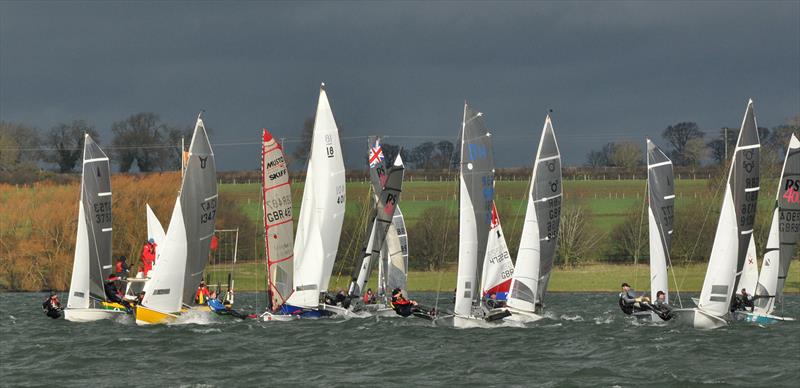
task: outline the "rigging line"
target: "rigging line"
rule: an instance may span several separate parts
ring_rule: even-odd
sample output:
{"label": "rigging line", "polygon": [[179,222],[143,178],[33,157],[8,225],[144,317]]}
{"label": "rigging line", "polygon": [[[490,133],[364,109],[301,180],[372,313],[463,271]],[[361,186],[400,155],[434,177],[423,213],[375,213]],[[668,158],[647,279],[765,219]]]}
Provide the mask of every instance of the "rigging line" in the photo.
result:
{"label": "rigging line", "polygon": [[[708,207],[700,230],[698,233],[697,238],[694,245],[692,249],[689,253],[684,259],[684,273],[680,283],[680,288],[683,285],[688,275],[688,263],[691,257],[693,257],[700,240],[709,216],[717,200],[719,194],[719,190],[727,183],[727,178],[726,180],[724,174],[714,193],[713,200],[708,202]],[[727,164],[723,171],[727,171],[729,167],[729,164]]]}
{"label": "rigging line", "polygon": [[649,179],[647,179],[645,187],[645,196],[643,196],[642,207],[640,214],[640,219],[638,225],[637,241],[636,241],[634,257],[634,289],[636,289],[638,266],[638,259],[641,249],[641,237],[643,218],[644,212],[648,201],[644,198],[647,194],[649,189]]}

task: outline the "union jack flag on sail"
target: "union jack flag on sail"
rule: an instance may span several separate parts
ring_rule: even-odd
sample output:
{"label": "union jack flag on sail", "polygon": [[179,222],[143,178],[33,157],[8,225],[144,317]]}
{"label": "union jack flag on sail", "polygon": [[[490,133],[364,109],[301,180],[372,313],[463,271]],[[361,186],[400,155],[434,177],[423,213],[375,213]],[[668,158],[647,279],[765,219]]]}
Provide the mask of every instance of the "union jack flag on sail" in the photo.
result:
{"label": "union jack flag on sail", "polygon": [[383,163],[384,159],[382,148],[380,144],[380,140],[379,138],[375,140],[375,144],[370,147],[369,154],[369,163],[370,167],[375,167],[378,163]]}

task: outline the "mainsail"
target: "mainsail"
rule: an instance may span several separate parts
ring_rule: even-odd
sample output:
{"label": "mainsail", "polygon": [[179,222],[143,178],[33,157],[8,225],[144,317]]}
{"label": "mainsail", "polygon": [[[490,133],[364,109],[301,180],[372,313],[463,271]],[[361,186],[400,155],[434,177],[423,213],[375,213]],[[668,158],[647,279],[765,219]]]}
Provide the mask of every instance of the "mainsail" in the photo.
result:
{"label": "mainsail", "polygon": [[406,290],[407,286],[408,266],[409,251],[408,248],[408,238],[403,215],[398,204],[395,209],[392,225],[388,231],[384,247],[381,252],[381,260],[384,275],[381,276],[385,283],[382,288],[384,294],[391,291],[396,288]]}
{"label": "mainsail", "polygon": [[486,254],[487,240],[491,219],[491,208],[494,198],[494,165],[490,135],[483,120],[482,113],[475,111],[465,103],[462,122],[459,191],[459,246],[455,309],[455,315],[465,317],[473,316],[472,309],[480,299],[478,277],[482,272],[482,263]]}
{"label": "mainsail", "polygon": [[673,163],[660,148],[647,138],[648,196],[648,213],[650,264],[651,300],[656,301],[658,291],[664,291],[667,302],[669,298],[667,269],[670,264],[670,251],[674,220],[674,207],[675,197]]}
{"label": "mainsail", "polygon": [[265,233],[265,246],[267,263],[269,304],[268,308],[274,311],[279,310],[281,305],[289,298],[293,289],[293,226],[291,189],[288,168],[281,145],[277,143],[270,133],[264,128],[262,136],[262,187],[263,213]]}
{"label": "mainsail", "polygon": [[180,311],[182,304],[190,304],[193,300],[193,294],[202,277],[203,271],[208,261],[209,245],[214,232],[217,203],[217,188],[215,162],[213,154],[202,119],[198,117],[194,130],[180,192],[176,201],[164,241],[159,250],[158,264],[154,269],[151,278],[144,287],[145,294],[142,304],[149,308],[170,313]]}
{"label": "mainsail", "polygon": [[146,204],[146,218],[148,235],[148,239],[151,238],[153,239],[156,245],[156,250],[155,254],[156,260],[153,266],[157,265],[158,261],[157,259],[160,251],[159,247],[163,244],[166,234],[161,223],[156,216],[149,204]]}
{"label": "mainsail", "polygon": [[800,233],[800,140],[793,134],[788,147],[779,183],[775,206],[771,220],[771,225],[761,271],[756,290],[755,311],[760,314],[772,314],[775,308],[776,300],[780,300],[786,280],[790,264],[795,254]]}
{"label": "mainsail", "polygon": [[746,256],[747,247],[751,237],[756,211],[756,204],[759,188],[759,140],[752,99],[747,106],[731,165],[725,189],[721,212],[698,306],[700,310],[713,316],[721,317],[728,313],[736,284]]}
{"label": "mainsail", "polygon": [[90,308],[90,298],[105,300],[104,281],[112,271],[112,202],[110,182],[110,170],[109,159],[89,135],[85,133],[84,141],[81,188],[75,253],[67,307],[72,309],[77,308]]}
{"label": "mainsail", "polygon": [[345,210],[345,172],[338,132],[323,83],[320,92],[303,195],[294,247],[294,270],[293,283],[295,290],[287,301],[289,305],[306,308],[318,308],[320,293],[327,290],[337,251]]}
{"label": "mainsail", "polygon": [[557,247],[562,203],[562,186],[561,159],[550,116],[548,115],[545,120],[533,168],[527,207],[522,234],[507,306],[526,311],[539,311],[547,288]]}

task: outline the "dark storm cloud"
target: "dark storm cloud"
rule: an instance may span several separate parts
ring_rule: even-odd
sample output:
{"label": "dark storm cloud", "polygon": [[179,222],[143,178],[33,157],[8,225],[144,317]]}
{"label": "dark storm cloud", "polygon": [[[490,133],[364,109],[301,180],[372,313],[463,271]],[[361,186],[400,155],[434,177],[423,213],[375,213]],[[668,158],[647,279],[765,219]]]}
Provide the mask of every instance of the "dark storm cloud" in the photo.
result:
{"label": "dark storm cloud", "polygon": [[[664,126],[690,119],[712,134],[721,126],[738,126],[748,97],[754,97],[760,125],[777,126],[800,111],[800,2],[781,2],[666,2],[395,3],[141,2],[0,2],[0,118],[47,128],[59,121],[85,117],[99,127],[107,144],[111,122],[141,111],[158,112],[166,122],[183,126],[191,124],[199,109],[206,109],[206,124],[216,129],[212,141],[222,143],[258,141],[260,127],[268,127],[279,137],[298,137],[303,120],[314,113],[319,82],[326,82],[350,165],[359,167],[364,140],[348,138],[372,134],[439,137],[455,140],[465,99],[482,111],[494,133],[497,164],[504,167],[529,164],[547,108],[555,109],[554,122],[566,164],[581,164],[587,151],[608,141],[657,139]],[[257,168],[258,145],[216,147],[220,169]],[[386,141],[413,144],[426,139],[395,138]]]}

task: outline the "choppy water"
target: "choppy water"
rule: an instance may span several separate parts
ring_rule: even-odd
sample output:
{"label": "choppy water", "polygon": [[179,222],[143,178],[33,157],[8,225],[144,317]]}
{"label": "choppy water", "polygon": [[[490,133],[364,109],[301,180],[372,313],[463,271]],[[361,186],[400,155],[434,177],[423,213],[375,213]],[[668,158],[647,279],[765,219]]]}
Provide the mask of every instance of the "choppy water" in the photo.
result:
{"label": "choppy water", "polygon": [[[524,328],[460,329],[433,326],[426,320],[406,318],[327,319],[269,323],[196,316],[187,323],[167,326],[137,327],[129,317],[122,320],[80,324],[46,318],[39,309],[45,294],[0,294],[0,385],[7,386],[212,386],[259,386],[274,385],[351,386],[356,383],[368,386],[468,385],[485,386],[618,386],[669,385],[795,386],[800,379],[800,323],[792,322],[762,327],[740,322],[715,331],[699,331],[674,325],[640,326],[617,309],[615,294],[553,294],[548,296],[548,318]],[[800,296],[787,296],[786,316],[800,317]],[[256,304],[255,294],[238,296],[238,308]],[[416,295],[421,301],[433,303],[435,294]],[[442,296],[440,307],[453,308],[449,296]]]}

